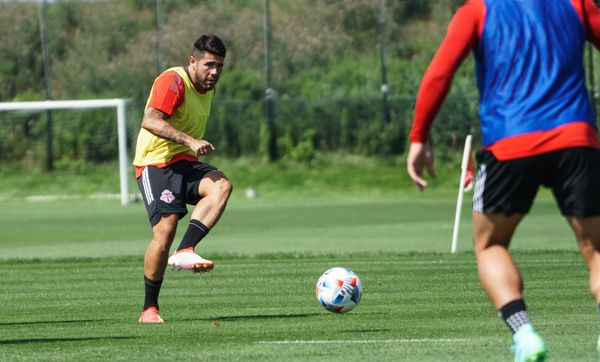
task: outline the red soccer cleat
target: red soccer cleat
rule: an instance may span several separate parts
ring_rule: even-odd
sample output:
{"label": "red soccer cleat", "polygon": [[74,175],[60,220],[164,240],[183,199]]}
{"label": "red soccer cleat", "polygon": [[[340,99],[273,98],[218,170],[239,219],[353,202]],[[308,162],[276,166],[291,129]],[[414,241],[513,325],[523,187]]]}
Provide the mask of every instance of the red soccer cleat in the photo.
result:
{"label": "red soccer cleat", "polygon": [[175,252],[168,260],[168,265],[175,270],[190,270],[195,273],[201,273],[210,272],[214,267],[214,263],[211,261],[203,258],[194,252],[194,248],[187,248]]}
{"label": "red soccer cleat", "polygon": [[158,308],[156,307],[147,307],[141,314],[139,319],[139,323],[164,323],[164,320],[163,320],[158,312]]}

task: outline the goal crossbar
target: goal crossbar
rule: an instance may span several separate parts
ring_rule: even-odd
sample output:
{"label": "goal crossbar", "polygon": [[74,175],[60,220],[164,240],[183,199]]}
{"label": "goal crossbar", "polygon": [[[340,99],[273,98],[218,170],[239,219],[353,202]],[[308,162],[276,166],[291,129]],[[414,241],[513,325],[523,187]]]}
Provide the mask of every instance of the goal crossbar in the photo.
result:
{"label": "goal crossbar", "polygon": [[0,111],[27,111],[42,110],[65,109],[83,109],[106,108],[116,108],[117,112],[118,141],[119,155],[120,194],[121,204],[125,205],[129,203],[128,181],[128,171],[129,167],[127,151],[126,134],[126,109],[127,99],[91,99],[89,100],[52,100],[24,102],[0,102]]}

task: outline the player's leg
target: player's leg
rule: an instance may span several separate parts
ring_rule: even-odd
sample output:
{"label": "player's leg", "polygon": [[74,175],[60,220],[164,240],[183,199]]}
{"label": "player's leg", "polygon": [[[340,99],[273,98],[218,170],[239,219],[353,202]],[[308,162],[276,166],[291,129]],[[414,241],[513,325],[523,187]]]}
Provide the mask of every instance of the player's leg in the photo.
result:
{"label": "player's leg", "polygon": [[570,217],[566,217],[573,230],[578,243],[579,248],[590,272],[589,283],[591,293],[599,307],[600,305],[600,216],[583,218]]}
{"label": "player's leg", "polygon": [[180,191],[182,178],[176,166],[160,168],[150,166],[143,170],[141,177],[137,180],[148,214],[153,234],[152,238],[146,250],[144,258],[144,277],[145,291],[144,308],[139,320],[142,323],[163,323],[162,319],[158,313],[158,297],[162,284],[170,247],[176,232],[178,219],[187,212],[184,199]]}
{"label": "player's leg", "polygon": [[[579,248],[589,270],[589,283],[590,291],[596,303],[598,313],[600,313],[600,217],[594,217],[582,218],[568,217],[567,219],[573,230],[577,240]],[[600,337],[599,335],[596,348],[600,359]]]}
{"label": "player's leg", "polygon": [[474,247],[476,255],[478,275],[482,286],[489,298],[513,333],[513,351],[515,355],[515,361],[543,361],[547,354],[547,349],[542,339],[534,330],[527,313],[523,295],[523,281],[519,271],[508,249],[512,237],[517,226],[524,216],[523,214],[514,214],[510,216],[499,214],[489,215],[473,212],[473,229]]}
{"label": "player's leg", "polygon": [[201,164],[197,166],[196,177],[191,177],[192,182],[188,182],[188,197],[190,201],[198,200],[191,214],[189,225],[175,254],[169,258],[169,265],[176,269],[188,269],[194,272],[208,272],[214,267],[214,263],[209,260],[203,258],[196,253],[195,249],[198,244],[208,233],[214,226],[220,218],[224,211],[230,195],[232,191],[232,185],[222,172],[207,164]]}
{"label": "player's leg", "polygon": [[151,241],[146,250],[144,258],[144,274],[145,292],[144,307],[139,319],[139,323],[163,323],[164,321],[157,311],[159,310],[158,299],[167,263],[169,253],[169,249],[175,235],[178,218],[178,214],[169,214],[161,217],[157,224],[153,226],[153,236]]}
{"label": "player's leg", "polygon": [[[597,308],[600,314],[600,194],[597,189],[600,184],[600,150],[589,147],[579,147],[560,151],[551,183],[553,193],[561,210],[562,214],[566,216],[578,242],[578,246],[589,269],[589,285],[591,293],[596,302]],[[600,355],[600,338],[598,338],[598,351]]]}
{"label": "player's leg", "polygon": [[482,286],[494,306],[513,334],[513,351],[515,355],[515,361],[543,361],[547,354],[547,350],[543,341],[534,331],[528,315],[523,297],[523,281],[519,271],[508,249],[515,229],[529,210],[541,182],[539,175],[544,166],[544,161],[540,158],[532,158],[498,161],[490,151],[481,151],[477,156],[479,165],[473,201],[473,239],[476,256],[478,275]]}
{"label": "player's leg", "polygon": [[478,169],[473,200],[473,239],[478,267],[478,273],[482,286],[496,308],[500,311],[509,303],[522,299],[523,282],[519,272],[508,250],[509,245],[516,228],[530,208],[541,183],[540,172],[544,162],[540,157],[500,161],[490,151],[482,151],[477,154]]}
{"label": "player's leg", "polygon": [[177,214],[169,214],[167,215],[162,215],[157,224],[152,227],[153,235],[152,239],[146,250],[144,260],[144,275],[151,280],[162,280],[166,269],[169,250],[176,233],[177,224],[179,217]]}
{"label": "player's leg", "polygon": [[563,214],[567,216],[567,220],[573,230],[580,250],[590,272],[590,290],[598,305],[600,305],[600,194],[597,189],[600,184],[600,150],[592,148],[580,147],[561,151],[557,168],[552,184],[552,191]]}
{"label": "player's leg", "polygon": [[220,170],[215,170],[206,174],[199,183],[198,190],[201,197],[191,214],[191,218],[199,220],[209,229],[212,229],[222,215],[224,211],[233,188],[231,183]]}
{"label": "player's leg", "polygon": [[523,218],[524,214],[515,214],[509,217],[500,214],[488,215],[473,211],[473,240],[477,263],[477,270],[481,284],[494,306],[499,310],[508,303],[522,298],[523,283],[519,271],[508,250],[509,245],[516,227]]}

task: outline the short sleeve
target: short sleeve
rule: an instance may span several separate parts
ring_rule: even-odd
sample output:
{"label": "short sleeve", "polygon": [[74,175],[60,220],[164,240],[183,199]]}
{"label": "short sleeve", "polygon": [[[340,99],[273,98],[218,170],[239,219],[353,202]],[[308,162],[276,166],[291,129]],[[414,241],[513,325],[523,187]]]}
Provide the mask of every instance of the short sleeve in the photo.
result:
{"label": "short sleeve", "polygon": [[156,109],[170,116],[172,116],[175,111],[182,103],[184,99],[184,84],[182,79],[177,72],[171,70],[163,73],[156,78],[150,98],[148,106]]}

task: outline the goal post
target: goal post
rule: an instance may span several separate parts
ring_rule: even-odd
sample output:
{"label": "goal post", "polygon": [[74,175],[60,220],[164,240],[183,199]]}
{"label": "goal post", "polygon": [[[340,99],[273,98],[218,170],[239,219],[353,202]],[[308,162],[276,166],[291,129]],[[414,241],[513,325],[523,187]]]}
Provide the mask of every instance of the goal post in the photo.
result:
{"label": "goal post", "polygon": [[107,108],[116,108],[117,114],[118,148],[119,158],[120,195],[121,205],[126,205],[130,202],[128,187],[129,166],[126,137],[127,133],[126,128],[126,105],[129,100],[117,98],[118,99],[101,99],[79,100],[56,100],[38,101],[16,102],[0,102],[0,111],[37,111],[59,109],[84,109]]}

